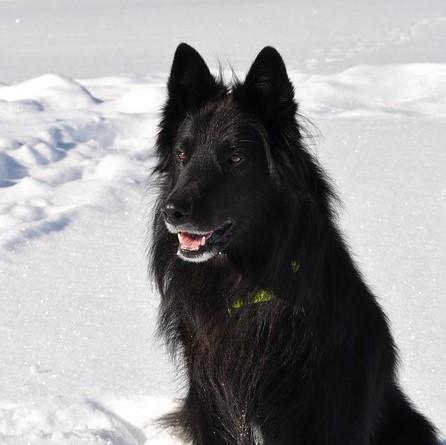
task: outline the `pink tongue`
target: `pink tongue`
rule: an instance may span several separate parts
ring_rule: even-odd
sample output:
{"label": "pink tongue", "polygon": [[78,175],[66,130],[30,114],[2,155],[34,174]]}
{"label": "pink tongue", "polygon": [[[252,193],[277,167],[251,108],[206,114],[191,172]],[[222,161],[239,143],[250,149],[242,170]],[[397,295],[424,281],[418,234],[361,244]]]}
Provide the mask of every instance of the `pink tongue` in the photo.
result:
{"label": "pink tongue", "polygon": [[201,235],[197,235],[185,232],[178,233],[178,237],[180,244],[181,249],[186,250],[196,251],[200,249],[200,247],[204,245],[206,240],[209,236]]}

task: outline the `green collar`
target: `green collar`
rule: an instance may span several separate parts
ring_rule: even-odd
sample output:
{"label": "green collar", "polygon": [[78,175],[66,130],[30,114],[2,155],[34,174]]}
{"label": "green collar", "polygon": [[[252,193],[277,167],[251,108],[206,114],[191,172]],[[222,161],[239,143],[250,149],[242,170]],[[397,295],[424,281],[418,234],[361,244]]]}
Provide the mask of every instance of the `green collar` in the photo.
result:
{"label": "green collar", "polygon": [[[234,300],[231,306],[231,309],[239,310],[246,305],[256,304],[260,304],[268,302],[274,299],[274,295],[272,291],[265,289],[260,289],[246,300],[241,299],[241,298]],[[290,264],[293,273],[297,273],[300,269],[300,263],[296,260],[292,260]]]}

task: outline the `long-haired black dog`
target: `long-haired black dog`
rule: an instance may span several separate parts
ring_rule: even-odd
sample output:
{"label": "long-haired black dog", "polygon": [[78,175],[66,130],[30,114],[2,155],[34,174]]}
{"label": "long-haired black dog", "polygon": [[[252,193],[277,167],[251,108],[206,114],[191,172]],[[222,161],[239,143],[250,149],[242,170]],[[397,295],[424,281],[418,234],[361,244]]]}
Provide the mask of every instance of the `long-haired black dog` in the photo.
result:
{"label": "long-haired black dog", "polygon": [[358,271],[336,226],[333,209],[334,194],[324,173],[304,144],[293,90],[282,59],[275,49],[267,46],[258,54],[243,83],[237,81],[229,88],[212,75],[200,55],[188,45],[182,43],[176,51],[168,84],[168,98],[164,108],[156,147],[158,162],[155,170],[161,189],[156,208],[151,256],[154,276],[161,295],[160,329],[183,364],[188,384],[188,392],[179,410],[165,419],[185,440],[197,445],[221,444],[382,445],[433,445],[437,443],[433,426],[411,406],[395,381],[396,351],[385,316]]}

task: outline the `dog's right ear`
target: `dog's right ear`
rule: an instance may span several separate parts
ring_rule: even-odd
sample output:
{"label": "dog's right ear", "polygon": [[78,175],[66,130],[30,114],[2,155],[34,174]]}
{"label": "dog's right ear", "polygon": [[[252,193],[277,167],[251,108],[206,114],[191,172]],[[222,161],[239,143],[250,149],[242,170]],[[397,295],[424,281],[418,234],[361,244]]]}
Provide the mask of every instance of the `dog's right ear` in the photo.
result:
{"label": "dog's right ear", "polygon": [[172,142],[180,124],[187,112],[197,110],[213,97],[218,95],[225,91],[224,86],[213,77],[203,59],[194,48],[182,42],[176,49],[167,86],[167,100],[164,107],[157,140],[158,163],[153,171],[160,173],[165,173],[169,171],[173,159],[172,150]]}
{"label": "dog's right ear", "polygon": [[176,49],[168,82],[168,102],[175,107],[176,111],[182,113],[197,109],[203,105],[214,95],[219,91],[218,85],[215,79],[210,72],[208,67],[198,52],[190,46],[185,43],[181,43]]}

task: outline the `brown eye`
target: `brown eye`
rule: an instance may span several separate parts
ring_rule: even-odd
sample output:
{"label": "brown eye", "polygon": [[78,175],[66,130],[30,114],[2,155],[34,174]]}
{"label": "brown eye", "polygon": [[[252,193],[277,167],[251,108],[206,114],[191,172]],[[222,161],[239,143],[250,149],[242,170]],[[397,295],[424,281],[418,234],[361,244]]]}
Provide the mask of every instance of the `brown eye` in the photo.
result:
{"label": "brown eye", "polygon": [[177,157],[180,162],[184,164],[187,160],[187,156],[185,152],[186,151],[178,150],[177,153]]}
{"label": "brown eye", "polygon": [[230,164],[239,164],[243,159],[239,153],[235,152],[234,151],[228,160]]}

